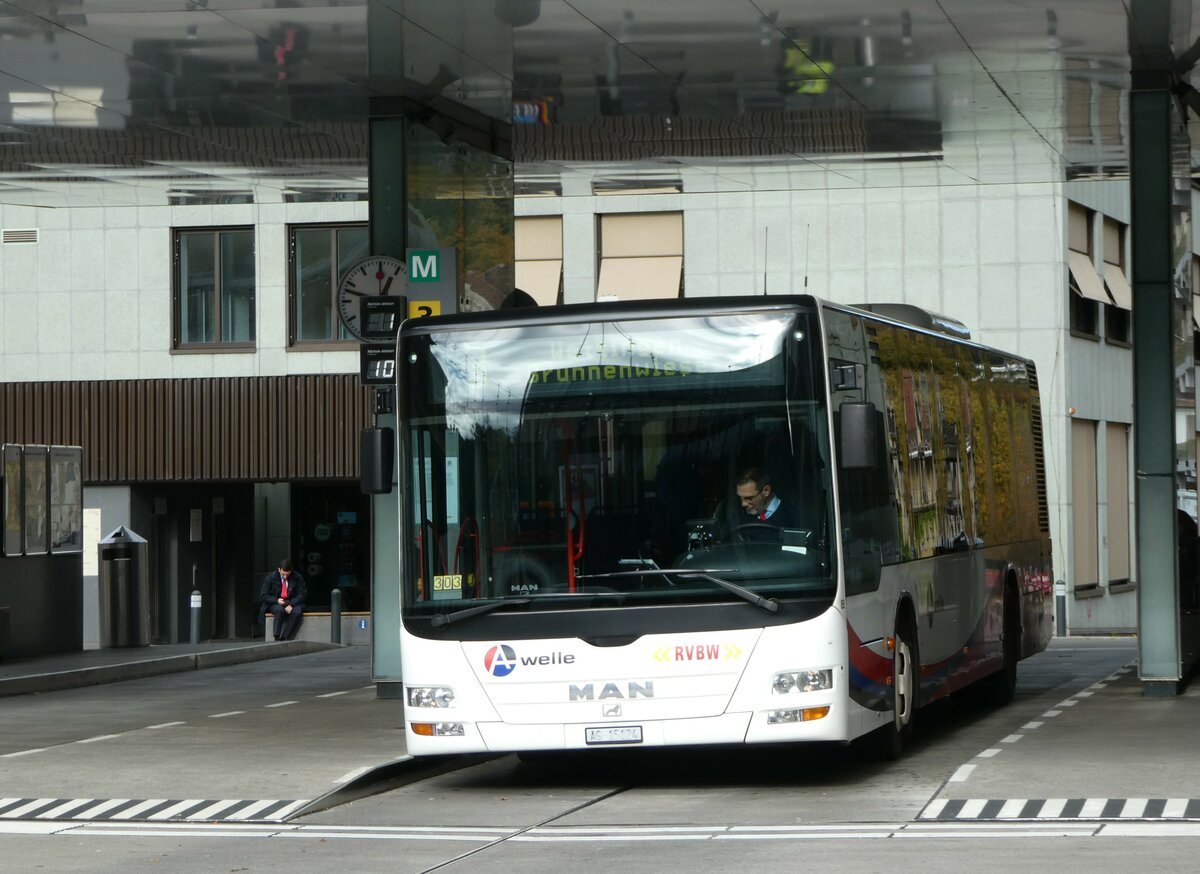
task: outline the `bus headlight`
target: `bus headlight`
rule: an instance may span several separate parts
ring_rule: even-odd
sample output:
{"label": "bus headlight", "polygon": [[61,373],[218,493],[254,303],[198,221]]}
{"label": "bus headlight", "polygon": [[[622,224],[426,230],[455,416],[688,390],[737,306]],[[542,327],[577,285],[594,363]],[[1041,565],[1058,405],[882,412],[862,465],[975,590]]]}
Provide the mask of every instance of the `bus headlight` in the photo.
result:
{"label": "bus headlight", "polygon": [[777,673],[772,683],[772,692],[779,694],[786,694],[792,692],[812,692],[830,689],[832,685],[832,670],[827,668],[822,670],[794,671]]}
{"label": "bus headlight", "polygon": [[447,708],[453,706],[455,696],[452,688],[440,686],[414,686],[407,689],[407,702],[410,707],[421,708]]}

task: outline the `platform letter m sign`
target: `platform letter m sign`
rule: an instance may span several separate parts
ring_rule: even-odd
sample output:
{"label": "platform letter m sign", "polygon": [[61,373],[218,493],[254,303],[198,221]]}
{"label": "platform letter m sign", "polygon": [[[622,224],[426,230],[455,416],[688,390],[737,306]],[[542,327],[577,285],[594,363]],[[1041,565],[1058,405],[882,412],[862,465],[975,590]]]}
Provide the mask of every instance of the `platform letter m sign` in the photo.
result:
{"label": "platform letter m sign", "polygon": [[411,250],[409,254],[408,277],[410,283],[437,283],[440,278],[440,265],[439,252],[435,250]]}

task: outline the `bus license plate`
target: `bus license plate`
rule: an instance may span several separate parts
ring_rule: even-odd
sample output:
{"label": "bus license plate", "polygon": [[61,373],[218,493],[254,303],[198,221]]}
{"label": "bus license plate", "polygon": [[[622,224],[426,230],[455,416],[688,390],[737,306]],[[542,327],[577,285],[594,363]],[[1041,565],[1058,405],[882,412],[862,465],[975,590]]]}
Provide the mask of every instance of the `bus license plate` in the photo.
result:
{"label": "bus license plate", "polygon": [[605,744],[640,743],[643,739],[641,726],[606,726],[606,727],[585,728],[585,739],[587,744]]}

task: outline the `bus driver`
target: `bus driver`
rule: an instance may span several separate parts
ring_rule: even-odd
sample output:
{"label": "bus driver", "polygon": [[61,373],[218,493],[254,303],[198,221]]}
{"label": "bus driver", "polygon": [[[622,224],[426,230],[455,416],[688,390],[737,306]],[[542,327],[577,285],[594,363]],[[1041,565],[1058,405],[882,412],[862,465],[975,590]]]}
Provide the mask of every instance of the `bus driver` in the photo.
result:
{"label": "bus driver", "polygon": [[764,468],[750,467],[743,470],[737,479],[736,492],[742,511],[752,518],[742,520],[742,525],[752,525],[755,520],[761,524],[782,528],[798,528],[797,514],[798,502],[793,501],[786,504],[775,491],[769,475]]}

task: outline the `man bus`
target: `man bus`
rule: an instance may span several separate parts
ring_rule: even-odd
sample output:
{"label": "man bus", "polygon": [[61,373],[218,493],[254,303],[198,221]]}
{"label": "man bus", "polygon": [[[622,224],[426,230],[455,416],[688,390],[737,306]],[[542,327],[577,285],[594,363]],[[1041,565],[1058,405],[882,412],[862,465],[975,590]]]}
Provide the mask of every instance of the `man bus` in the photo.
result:
{"label": "man bus", "polygon": [[[412,755],[698,744],[847,741],[873,732],[888,755],[900,753],[920,706],[972,684],[983,683],[1000,702],[1013,696],[1018,660],[1044,649],[1052,631],[1050,550],[1038,386],[1033,362],[971,342],[963,326],[910,307],[851,308],[803,296],[606,303],[499,311],[408,321],[398,339],[397,393],[402,607],[401,651],[408,750]],[[769,472],[769,488],[789,510],[775,522],[746,513],[747,471]]]}

